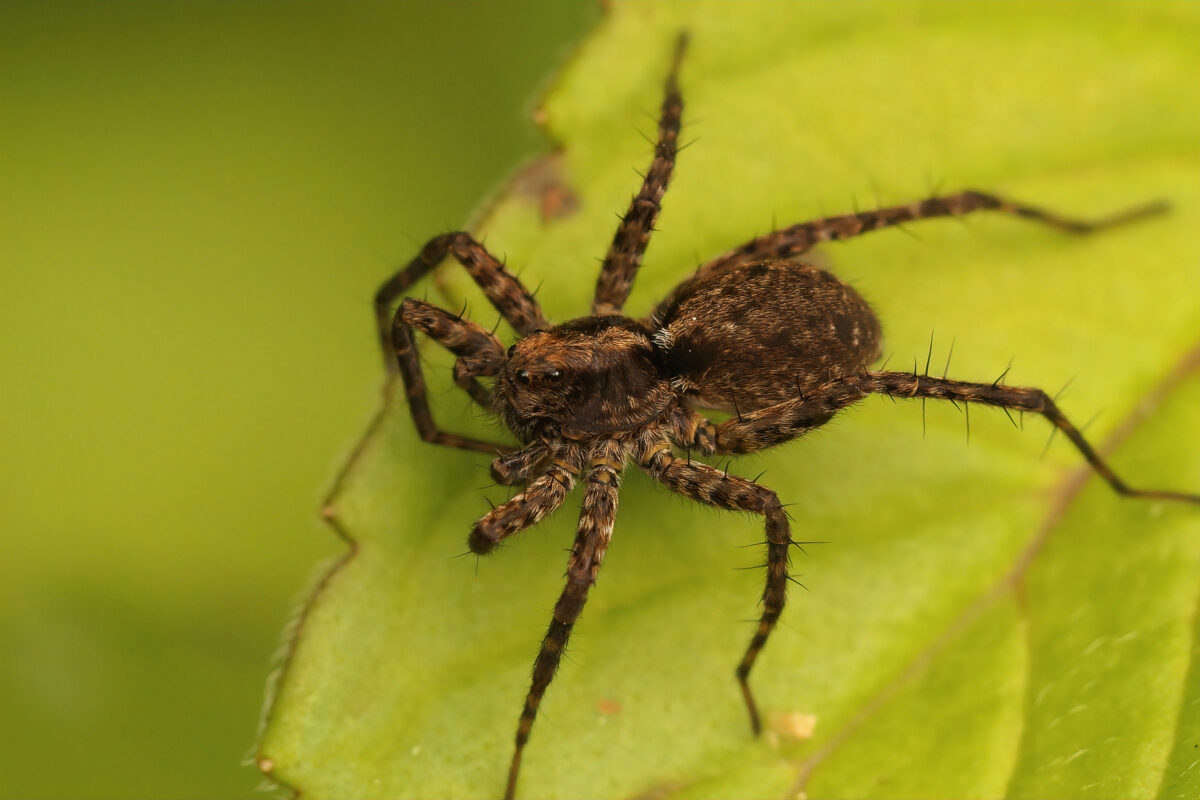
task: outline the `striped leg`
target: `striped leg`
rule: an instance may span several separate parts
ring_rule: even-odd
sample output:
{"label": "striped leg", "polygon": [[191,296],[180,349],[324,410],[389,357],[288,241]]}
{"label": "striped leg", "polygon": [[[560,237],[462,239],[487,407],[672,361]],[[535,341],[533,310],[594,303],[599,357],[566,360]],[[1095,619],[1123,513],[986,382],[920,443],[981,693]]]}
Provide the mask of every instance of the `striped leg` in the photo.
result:
{"label": "striped leg", "polygon": [[1050,397],[1042,389],[1014,387],[993,383],[973,383],[902,372],[868,372],[864,377],[855,379],[864,391],[904,398],[916,397],[978,403],[1040,414],[1048,419],[1058,430],[1063,432],[1094,470],[1120,495],[1137,498],[1158,499],[1200,503],[1200,495],[1175,491],[1134,489],[1117,476],[1079,431],[1061,412]]}
{"label": "striped leg", "polygon": [[523,336],[539,328],[548,326],[536,301],[514,276],[476,240],[465,232],[453,232],[434,237],[422,249],[416,258],[386,281],[377,290],[373,304],[385,369],[388,374],[394,374],[398,368],[393,355],[392,318],[392,304],[410,287],[450,255],[460,262],[508,322]]}
{"label": "striped leg", "polygon": [[959,193],[871,211],[823,218],[798,224],[766,234],[732,249],[702,266],[696,275],[703,275],[715,269],[734,264],[743,264],[774,259],[787,259],[803,254],[821,242],[851,238],[868,232],[923,219],[962,215],[981,210],[995,210],[1043,223],[1067,232],[1081,234],[1095,232],[1165,212],[1169,206],[1161,202],[1132,207],[1097,220],[1083,220],[1066,217],[1031,206],[1015,203],[985,192],[967,190]]}
{"label": "striped leg", "polygon": [[412,298],[405,298],[392,326],[402,323],[420,330],[448,350],[459,356],[454,365],[453,374],[456,385],[468,393],[479,405],[489,407],[489,393],[474,379],[478,376],[490,376],[495,374],[503,364],[505,359],[503,346],[493,334],[477,324],[432,305]]}
{"label": "striped leg", "polygon": [[822,386],[807,392],[805,396],[734,417],[717,425],[715,437],[715,454],[734,454],[749,453],[786,442],[826,423],[840,410],[860,400],[866,393],[852,378]]}
{"label": "striped leg", "polygon": [[491,462],[490,472],[493,479],[499,485],[511,485],[525,482],[534,470],[550,456],[553,445],[544,439],[539,439],[522,449],[499,456]]}
{"label": "striped leg", "polygon": [[404,384],[410,413],[421,438],[427,442],[493,454],[511,451],[511,446],[479,440],[442,431],[436,425],[429,405],[423,372],[412,335],[413,328],[423,331],[440,344],[459,356],[454,369],[455,382],[479,403],[487,405],[488,393],[474,378],[479,375],[491,375],[504,362],[504,352],[499,341],[482,327],[422,301],[406,298],[394,320],[390,338],[394,360]]}
{"label": "striped leg", "polygon": [[852,377],[811,389],[805,396],[742,414],[717,424],[692,410],[680,411],[672,421],[671,433],[684,449],[694,448],[706,455],[725,455],[749,453],[786,442],[828,422],[837,411],[863,398],[868,392]]}
{"label": "striped leg", "polygon": [[514,800],[522,753],[529,738],[541,700],[557,669],[572,629],[586,601],[588,592],[595,581],[612,534],[617,508],[622,452],[617,442],[602,442],[593,452],[578,531],[567,567],[567,583],[555,607],[550,625],[534,663],[532,680],[519,721],[505,794],[506,800]]}
{"label": "striped leg", "polygon": [[524,490],[505,503],[496,507],[476,523],[468,539],[470,551],[481,555],[490,552],[506,537],[532,526],[560,507],[575,484],[577,476],[583,470],[584,450],[576,445],[569,445],[558,452],[547,470]]}
{"label": "striped leg", "polygon": [[659,125],[659,136],[653,160],[645,176],[642,188],[632,201],[628,211],[623,217],[603,262],[593,302],[593,314],[616,314],[620,312],[631,290],[634,278],[645,250],[674,166],[683,105],[677,82],[677,75],[686,45],[686,36],[681,35],[678,40],[666,84]]}
{"label": "striped leg", "polygon": [[763,609],[758,626],[736,671],[737,676],[750,717],[752,729],[756,735],[761,732],[760,715],[748,682],[748,677],[759,653],[765,645],[785,606],[791,538],[788,521],[776,494],[772,490],[738,477],[728,475],[708,465],[674,458],[669,443],[664,440],[656,444],[649,444],[636,454],[639,465],[656,479],[675,492],[700,502],[723,508],[764,515],[767,550],[767,578],[762,600]]}

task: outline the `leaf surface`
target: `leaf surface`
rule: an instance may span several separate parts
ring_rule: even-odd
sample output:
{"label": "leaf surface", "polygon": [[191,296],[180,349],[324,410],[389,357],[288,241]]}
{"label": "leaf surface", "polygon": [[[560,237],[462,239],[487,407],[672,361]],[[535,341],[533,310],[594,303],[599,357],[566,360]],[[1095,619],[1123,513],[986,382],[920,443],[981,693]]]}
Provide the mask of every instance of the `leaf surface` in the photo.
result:
{"label": "leaf surface", "polygon": [[[796,591],[752,678],[771,730],[752,740],[732,671],[750,635],[763,575],[731,568],[758,563],[761,521],[691,505],[627,471],[613,544],[560,672],[545,699],[523,764],[520,796],[531,797],[1077,797],[1194,797],[1200,790],[1200,666],[1195,609],[1200,592],[1200,510],[1117,498],[1061,438],[1040,458],[1050,426],[1030,416],[1016,431],[1002,413],[977,407],[969,418],[937,403],[921,404],[873,397],[798,442],[734,461],[730,471],[761,478],[790,505],[795,538],[816,541],[793,564],[809,591]],[[617,2],[548,91],[540,115],[561,153],[506,186],[472,228],[533,288],[553,321],[586,314],[600,257],[650,155],[647,144],[674,35],[685,27],[692,37],[683,72],[685,143],[628,311],[639,316],[702,260],[778,225],[972,186],[1068,213],[1091,217],[1152,198],[1170,198],[1172,214],[1086,239],[996,215],[927,222],[838,244],[814,256],[861,291],[882,318],[892,368],[924,367],[933,331],[932,371],[940,375],[954,339],[950,377],[991,381],[1015,360],[1006,382],[1055,390],[1075,376],[1062,408],[1093,440],[1109,443],[1115,469],[1137,487],[1200,488],[1200,84],[1200,14],[1193,5],[871,3],[835,4]],[[300,619],[260,742],[259,765],[306,797],[498,797],[530,668],[560,585],[575,521],[570,505],[489,559],[459,558],[470,523],[506,494],[489,484],[485,457],[421,444],[401,404],[385,409],[348,465],[330,504],[353,549],[324,580]],[[446,380],[450,360],[430,346],[423,349],[436,417],[449,430],[501,437]],[[458,268],[447,265],[438,284],[444,306],[468,302],[468,315],[488,325],[496,316]],[[814,718],[812,737],[792,736],[789,720]]]}

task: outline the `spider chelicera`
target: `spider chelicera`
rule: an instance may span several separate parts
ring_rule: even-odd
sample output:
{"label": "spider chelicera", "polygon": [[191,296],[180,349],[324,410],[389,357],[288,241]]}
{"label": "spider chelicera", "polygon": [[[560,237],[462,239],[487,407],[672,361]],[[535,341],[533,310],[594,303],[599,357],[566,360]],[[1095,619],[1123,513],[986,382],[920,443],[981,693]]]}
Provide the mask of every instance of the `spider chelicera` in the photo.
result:
{"label": "spider chelicera", "polygon": [[[470,233],[454,232],[432,238],[412,262],[382,285],[375,296],[375,310],[387,371],[402,378],[410,412],[423,441],[497,455],[490,468],[500,484],[525,484],[524,490],[477,521],[467,540],[473,553],[488,553],[507,537],[533,525],[560,507],[581,476],[586,486],[577,534],[567,566],[567,581],[533,666],[532,681],[520,718],[504,797],[514,798],[521,758],[539,707],[602,562],[613,531],[621,472],[629,460],[674,492],[709,505],[764,516],[767,556],[761,618],[735,673],[756,735],[762,725],[747,677],[783,610],[789,576],[790,524],[775,491],[690,457],[749,453],[786,442],[829,421],[840,410],[872,394],[983,404],[1042,415],[1071,441],[1095,471],[1120,495],[1199,502],[1200,495],[1132,488],[1119,478],[1042,389],[959,381],[910,372],[868,370],[880,354],[881,328],[871,309],[853,289],[829,273],[795,260],[815,245],[921,219],[992,210],[1018,215],[1073,233],[1088,233],[1162,212],[1164,204],[1143,205],[1096,221],[1074,220],[973,190],[908,204],[804,222],[760,236],[705,263],[642,320],[621,315],[675,163],[683,105],[676,79],[687,40],[679,37],[668,73],[654,157],[603,261],[590,315],[555,326],[546,320],[533,296]],[[412,333],[415,328],[455,354],[453,381],[484,408],[497,414],[523,444],[519,449],[444,432],[434,422]],[[520,338],[508,349],[483,326],[408,296],[393,313],[393,302],[450,255],[459,261]],[[696,410],[701,408],[733,412],[728,420],[715,425]]]}

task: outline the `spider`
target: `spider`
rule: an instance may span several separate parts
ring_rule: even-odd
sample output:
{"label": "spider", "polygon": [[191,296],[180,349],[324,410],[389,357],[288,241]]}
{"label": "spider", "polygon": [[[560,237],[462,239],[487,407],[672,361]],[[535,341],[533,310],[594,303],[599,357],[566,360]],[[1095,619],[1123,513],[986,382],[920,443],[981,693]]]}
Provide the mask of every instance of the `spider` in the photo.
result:
{"label": "spider", "polygon": [[[1200,495],[1133,488],[1120,479],[1042,389],[932,377],[927,374],[867,369],[880,356],[881,326],[863,298],[837,277],[796,260],[818,243],[844,239],[916,220],[994,210],[1041,222],[1070,233],[1085,234],[1164,212],[1165,204],[1139,206],[1097,221],[1081,221],[971,190],[893,207],[808,221],[763,235],[710,260],[674,289],[644,320],[622,314],[675,163],[683,106],[677,78],[688,38],[680,35],[668,70],[654,157],[603,261],[590,315],[556,325],[547,321],[533,296],[470,233],[452,232],[431,239],[414,260],[379,287],[374,306],[386,369],[403,380],[410,414],[423,441],[496,455],[490,473],[500,485],[524,484],[523,490],[476,521],[467,541],[472,552],[485,555],[508,537],[533,525],[560,507],[581,477],[586,488],[565,584],[533,666],[531,685],[521,711],[505,791],[506,800],[514,798],[522,756],[543,697],[600,568],[613,532],[622,471],[629,460],[671,490],[698,502],[764,517],[767,558],[761,617],[735,673],[755,735],[761,731],[760,713],[747,678],[786,605],[790,546],[789,520],[775,491],[691,458],[749,453],[787,442],[829,421],[840,410],[872,394],[983,404],[1042,415],[1071,441],[1090,465],[1117,493],[1131,497],[1200,502]],[[524,445],[520,449],[445,432],[434,422],[412,331],[420,331],[456,355],[453,381],[481,406],[497,415]],[[449,255],[458,260],[521,338],[506,349],[495,335],[478,324],[412,297],[396,300]],[[731,412],[729,419],[717,425],[697,409]]]}

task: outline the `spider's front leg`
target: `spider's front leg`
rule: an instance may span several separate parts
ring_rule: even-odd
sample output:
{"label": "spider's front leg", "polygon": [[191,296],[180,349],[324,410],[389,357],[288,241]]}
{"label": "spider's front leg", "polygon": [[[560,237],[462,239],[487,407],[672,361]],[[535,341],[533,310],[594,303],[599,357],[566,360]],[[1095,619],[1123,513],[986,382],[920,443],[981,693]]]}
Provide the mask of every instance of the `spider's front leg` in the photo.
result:
{"label": "spider's front leg", "polygon": [[[530,527],[561,506],[585,466],[586,452],[580,445],[570,444],[558,448],[553,452],[554,460],[543,474],[533,481],[520,493],[493,509],[476,523],[468,539],[469,548],[476,554],[485,554],[491,551],[504,539],[513,534]],[[509,455],[519,457],[536,452],[542,448],[536,445]],[[502,456],[497,462],[505,460],[508,456]]]}
{"label": "spider's front leg", "polygon": [[594,583],[611,538],[618,504],[619,478],[625,453],[621,444],[606,440],[592,449],[586,491],[576,537],[567,566],[567,582],[554,608],[553,617],[534,663],[531,685],[520,716],[505,794],[505,800],[513,800],[520,769],[521,757],[531,732],[540,703],[558,667],[573,627],[585,604],[589,590]]}
{"label": "spider's front leg", "polygon": [[522,449],[500,455],[491,462],[490,471],[493,480],[499,485],[512,485],[522,483],[548,458],[554,447],[550,442],[544,439],[539,439]]}
{"label": "spider's front leg", "polygon": [[635,455],[640,466],[652,476],[672,490],[688,498],[722,508],[764,515],[767,550],[767,577],[762,599],[763,610],[756,630],[736,671],[737,676],[750,717],[752,729],[756,735],[761,732],[760,714],[748,683],[748,676],[760,652],[765,645],[785,606],[791,540],[788,519],[774,491],[744,479],[728,475],[706,464],[676,458],[672,453],[670,444],[665,440],[644,444]]}
{"label": "spider's front leg", "polygon": [[435,423],[428,401],[423,372],[411,332],[415,328],[427,334],[438,343],[458,356],[454,369],[455,383],[485,408],[488,403],[488,392],[475,380],[476,376],[494,375],[504,361],[504,352],[501,344],[490,332],[478,325],[422,301],[406,298],[394,319],[390,339],[398,368],[405,387],[410,413],[423,441],[459,448],[494,454],[513,450],[511,446],[464,437],[440,430]]}
{"label": "spider's front leg", "polygon": [[517,332],[524,336],[540,328],[549,327],[537,303],[516,277],[509,273],[502,264],[467,232],[452,232],[435,237],[426,244],[416,258],[381,285],[375,295],[373,305],[385,369],[391,375],[398,369],[392,350],[392,304],[420,279],[450,255],[462,264],[493,305]]}

